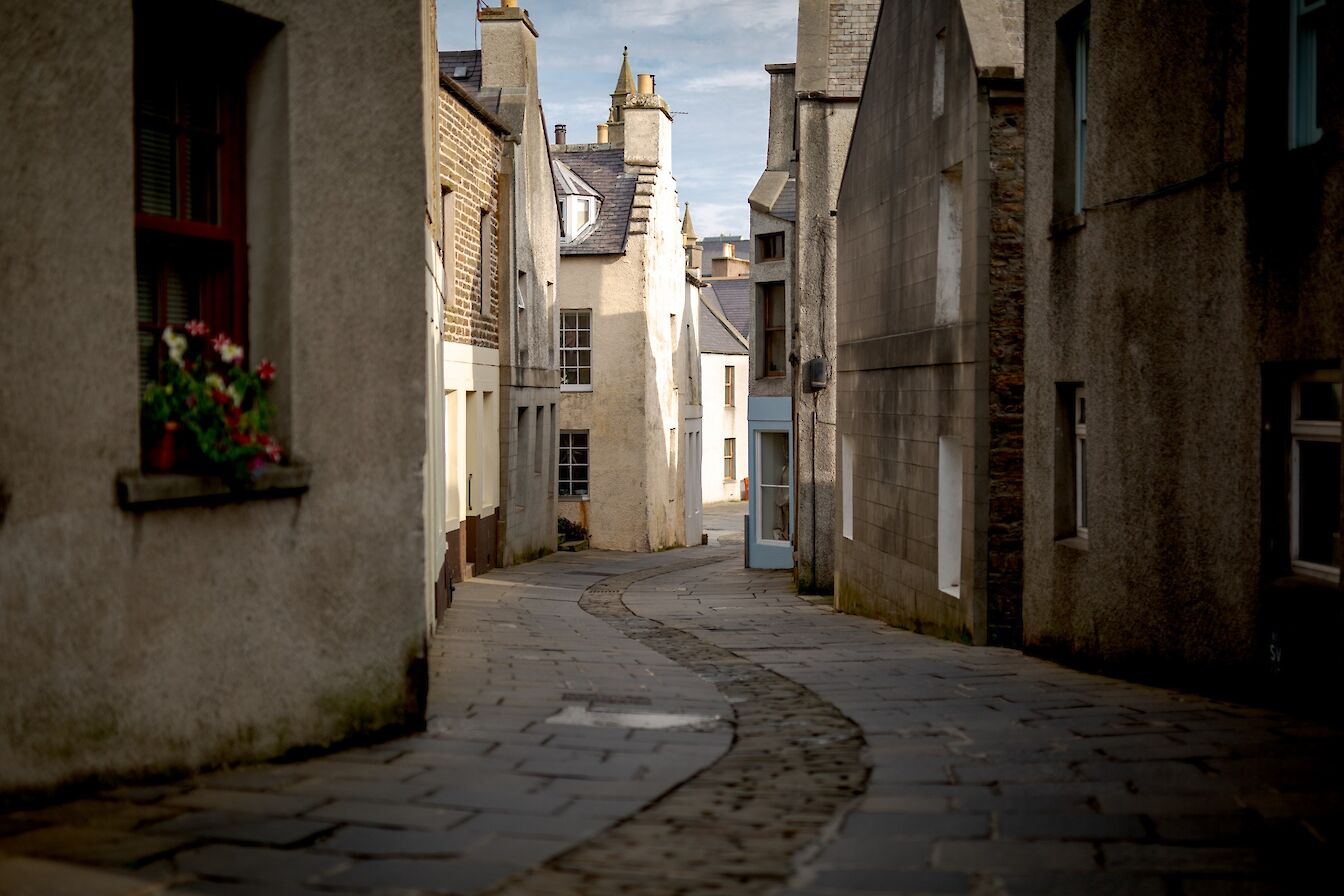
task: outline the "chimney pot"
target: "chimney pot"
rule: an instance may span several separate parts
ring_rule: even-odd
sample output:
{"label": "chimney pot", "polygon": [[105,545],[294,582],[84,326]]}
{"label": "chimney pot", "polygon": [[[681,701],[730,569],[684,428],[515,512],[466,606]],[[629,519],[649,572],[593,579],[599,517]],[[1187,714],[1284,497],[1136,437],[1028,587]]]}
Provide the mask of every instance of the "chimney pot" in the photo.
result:
{"label": "chimney pot", "polygon": [[517,0],[502,0],[501,4],[501,8],[517,8]]}
{"label": "chimney pot", "polygon": [[642,73],[638,75],[638,85],[637,90],[640,95],[653,95],[653,75]]}
{"label": "chimney pot", "polygon": [[608,125],[604,123],[599,123],[597,126],[597,144],[607,144],[609,139],[608,129]]}
{"label": "chimney pot", "polygon": [[565,124],[555,124],[555,144],[560,145],[566,144],[567,128]]}

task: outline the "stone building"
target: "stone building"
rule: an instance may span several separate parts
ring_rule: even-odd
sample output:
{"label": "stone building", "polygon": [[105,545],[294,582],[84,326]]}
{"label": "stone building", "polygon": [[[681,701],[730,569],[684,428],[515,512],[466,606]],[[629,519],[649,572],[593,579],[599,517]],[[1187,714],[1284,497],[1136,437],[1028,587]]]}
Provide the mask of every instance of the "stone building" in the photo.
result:
{"label": "stone building", "polygon": [[[178,3],[51,0],[8,8],[0,35],[0,83],[8,103],[0,149],[0,283],[5,311],[0,341],[0,691],[0,793],[269,757],[422,719],[433,582],[443,551],[427,541],[427,297],[429,166],[434,101],[433,4],[416,0],[301,2],[290,0]],[[193,472],[144,473],[140,398],[162,364],[160,332],[194,318],[228,330],[250,363],[275,362],[276,431],[289,461],[265,468],[240,492]]]}
{"label": "stone building", "polygon": [[[721,237],[717,269],[725,274],[730,269],[740,272],[733,276],[705,277],[699,278],[699,371],[703,412],[703,448],[701,462],[701,495],[713,502],[741,500],[746,468],[741,455],[747,442],[746,394],[749,371],[747,338],[731,322],[720,303],[714,287],[733,281],[749,287],[749,263],[737,256],[735,242]],[[704,244],[695,233],[688,203],[682,224],[683,242],[687,252],[687,272],[703,271]]]}
{"label": "stone building", "polygon": [[671,161],[671,115],[661,97],[653,93],[652,76],[641,74],[637,86],[626,58],[622,63],[607,122],[598,126],[598,143],[565,144],[561,125],[552,150],[564,225],[559,286],[561,394],[559,448],[559,514],[587,527],[593,547],[647,551],[699,540],[699,459],[701,455],[697,333],[699,310],[697,272],[688,270]]}
{"label": "stone building", "polygon": [[[556,284],[558,277],[560,224],[537,74],[537,31],[527,12],[507,3],[479,10],[481,50],[440,52],[439,65],[445,88],[479,124],[508,129],[492,174],[495,214],[474,217],[484,206],[472,205],[472,221],[458,212],[457,304],[471,311],[471,336],[449,352],[445,365],[451,384],[444,400],[450,421],[457,419],[456,453],[449,461],[458,474],[449,499],[460,520],[480,519],[463,532],[461,544],[475,552],[471,559],[460,553],[460,573],[524,561],[555,549],[559,380],[557,352]],[[494,296],[487,314],[478,303],[462,306],[466,298],[480,295],[478,260],[482,241],[492,245],[487,279]],[[468,166],[480,155],[466,152],[452,132],[446,134],[445,185],[451,181],[451,165]]]}
{"label": "stone building", "polygon": [[752,373],[749,404],[751,493],[748,562],[753,567],[793,568],[798,586],[804,591],[828,592],[833,588],[836,397],[831,383],[836,355],[836,280],[834,211],[881,0],[799,0],[797,65],[767,65],[771,77],[770,128],[766,169],[749,198],[752,214],[754,303]]}
{"label": "stone building", "polygon": [[1020,639],[1021,581],[1023,332],[1023,65],[1021,3],[1013,0],[915,0],[883,6],[838,202],[837,268],[839,493],[834,519],[837,535],[836,606],[920,631],[977,644],[1017,645]]}
{"label": "stone building", "polygon": [[[432,211],[437,239],[436,281],[442,306],[442,383],[444,434],[446,568],[456,582],[496,567],[500,511],[500,316],[508,309],[503,299],[501,264],[501,232],[507,240],[507,220],[512,203],[502,168],[507,127],[475,100],[473,94],[443,72],[445,54],[439,54],[436,166],[439,183],[439,203]],[[448,592],[441,590],[439,613]]]}
{"label": "stone building", "polygon": [[1344,161],[1344,98],[1338,89],[1338,48],[1344,45],[1344,10],[1338,2],[1253,3],[1246,0],[1138,7],[1113,0],[1038,0],[1027,5],[1027,341],[1024,643],[1029,649],[1128,674],[1167,677],[1220,687],[1266,687],[1295,671],[1311,696],[1342,672],[1334,637],[1340,621],[1340,363],[1344,331]]}

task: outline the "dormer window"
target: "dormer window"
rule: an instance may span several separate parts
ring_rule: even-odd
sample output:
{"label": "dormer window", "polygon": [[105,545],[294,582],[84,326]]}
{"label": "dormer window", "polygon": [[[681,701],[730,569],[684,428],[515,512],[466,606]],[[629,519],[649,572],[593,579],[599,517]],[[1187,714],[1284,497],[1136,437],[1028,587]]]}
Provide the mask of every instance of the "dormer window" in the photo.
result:
{"label": "dormer window", "polygon": [[599,209],[599,201],[595,196],[564,196],[563,205],[565,219],[564,224],[565,241],[572,242],[587,235],[596,221]]}
{"label": "dormer window", "polygon": [[594,188],[580,177],[567,164],[555,159],[553,166],[562,219],[562,242],[572,243],[586,237],[595,225],[601,208],[602,197]]}

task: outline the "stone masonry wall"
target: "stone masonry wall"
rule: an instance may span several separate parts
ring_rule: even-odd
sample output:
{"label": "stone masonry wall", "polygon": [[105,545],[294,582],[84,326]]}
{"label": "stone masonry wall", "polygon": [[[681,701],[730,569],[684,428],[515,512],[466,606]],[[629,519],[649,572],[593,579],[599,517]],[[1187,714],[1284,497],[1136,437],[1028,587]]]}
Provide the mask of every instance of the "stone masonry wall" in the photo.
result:
{"label": "stone masonry wall", "polygon": [[1024,108],[1021,98],[990,100],[989,133],[990,189],[988,262],[990,274],[989,317],[989,440],[987,590],[988,643],[1016,647],[1021,641],[1023,463],[1024,323],[1025,262],[1023,249],[1024,185]]}
{"label": "stone masonry wall", "polygon": [[[497,349],[499,345],[499,185],[497,177],[503,146],[498,134],[447,91],[439,88],[438,171],[441,184],[451,188],[454,194],[454,248],[450,272],[446,272],[444,328],[445,339],[450,342]],[[489,270],[496,273],[490,284],[489,314],[482,315],[479,308],[480,282],[480,215],[484,209],[493,220]]]}
{"label": "stone masonry wall", "polygon": [[830,4],[830,38],[827,92],[834,96],[858,96],[862,90],[874,33],[882,0],[842,0]]}

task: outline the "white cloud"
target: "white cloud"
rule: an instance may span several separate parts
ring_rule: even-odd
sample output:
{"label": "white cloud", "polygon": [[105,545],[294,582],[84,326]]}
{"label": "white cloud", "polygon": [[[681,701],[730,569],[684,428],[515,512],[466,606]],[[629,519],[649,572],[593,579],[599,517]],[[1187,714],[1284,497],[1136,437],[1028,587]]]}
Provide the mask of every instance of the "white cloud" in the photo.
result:
{"label": "white cloud", "polygon": [[694,77],[680,83],[672,82],[669,86],[673,92],[706,93],[724,90],[766,90],[769,86],[768,76],[763,68],[747,69],[743,68],[718,71]]}

